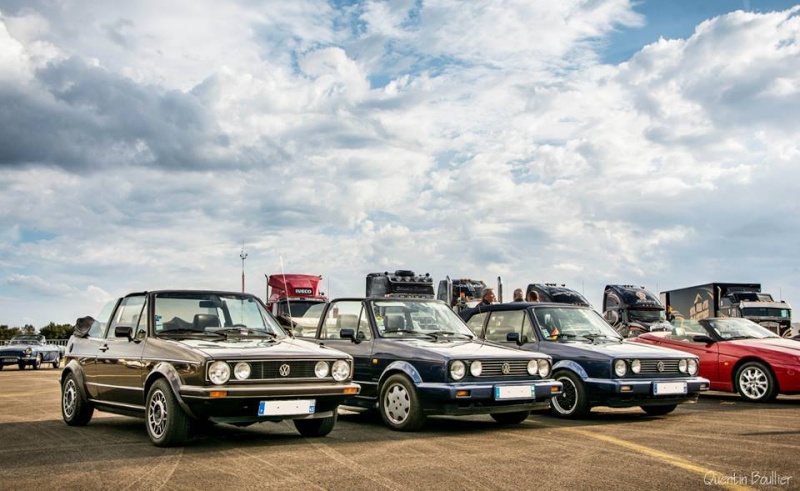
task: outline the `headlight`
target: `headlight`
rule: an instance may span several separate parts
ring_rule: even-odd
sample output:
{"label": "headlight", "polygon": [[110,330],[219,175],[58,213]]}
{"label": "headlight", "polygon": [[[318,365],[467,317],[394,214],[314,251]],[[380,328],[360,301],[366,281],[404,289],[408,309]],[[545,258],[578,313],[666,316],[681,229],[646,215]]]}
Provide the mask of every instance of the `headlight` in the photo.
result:
{"label": "headlight", "polygon": [[323,361],[318,361],[315,366],[315,375],[319,378],[325,378],[329,373],[329,366],[327,362]]}
{"label": "headlight", "polygon": [[347,361],[343,360],[338,360],[333,363],[332,373],[334,380],[340,382],[345,380],[350,377],[350,365]]}
{"label": "headlight", "polygon": [[533,360],[529,360],[527,367],[527,371],[529,375],[537,375],[538,373],[538,360],[534,359]]}
{"label": "headlight", "polygon": [[475,360],[470,365],[470,371],[471,375],[475,377],[479,377],[481,375],[482,371],[482,362]]}
{"label": "headlight", "polygon": [[641,364],[640,360],[636,359],[631,362],[631,371],[636,374],[639,374],[641,371]]}
{"label": "headlight", "polygon": [[538,362],[538,373],[541,378],[546,378],[549,376],[551,369],[549,360],[544,359],[540,359]]}
{"label": "headlight", "polygon": [[464,377],[466,373],[466,369],[465,364],[461,361],[458,360],[451,363],[450,368],[450,376],[455,380],[460,380]]}
{"label": "headlight", "polygon": [[28,355],[30,355],[32,352],[32,348],[28,347],[25,350],[25,354]]}
{"label": "headlight", "polygon": [[244,380],[250,377],[251,372],[251,368],[249,363],[243,362],[238,362],[234,368],[234,375],[237,380]]}
{"label": "headlight", "polygon": [[627,372],[627,366],[625,361],[623,360],[616,360],[614,364],[614,370],[617,376],[619,377],[623,377]]}
{"label": "headlight", "polygon": [[209,367],[208,372],[209,380],[213,383],[218,385],[225,384],[229,380],[231,372],[230,366],[226,362],[222,361],[214,361]]}
{"label": "headlight", "polygon": [[678,368],[681,373],[687,373],[687,367],[688,363],[686,359],[682,359],[679,361]]}
{"label": "headlight", "polygon": [[698,372],[698,364],[696,359],[689,359],[688,362],[688,373],[693,376],[697,374]]}

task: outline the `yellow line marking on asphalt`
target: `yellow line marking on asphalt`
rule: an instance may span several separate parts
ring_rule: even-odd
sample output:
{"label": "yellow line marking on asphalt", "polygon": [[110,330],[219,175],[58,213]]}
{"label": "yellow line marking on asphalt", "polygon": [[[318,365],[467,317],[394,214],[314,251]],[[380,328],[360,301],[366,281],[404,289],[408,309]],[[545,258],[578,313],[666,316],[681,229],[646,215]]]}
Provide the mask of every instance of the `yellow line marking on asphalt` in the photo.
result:
{"label": "yellow line marking on asphalt", "polygon": [[609,443],[627,448],[639,453],[655,458],[669,464],[695,473],[703,477],[704,482],[709,482],[728,489],[740,491],[753,490],[754,488],[736,483],[738,476],[727,476],[719,472],[692,463],[682,458],[638,444],[608,436],[595,433],[589,431],[571,427],[566,428],[561,428],[562,430],[605,441]]}

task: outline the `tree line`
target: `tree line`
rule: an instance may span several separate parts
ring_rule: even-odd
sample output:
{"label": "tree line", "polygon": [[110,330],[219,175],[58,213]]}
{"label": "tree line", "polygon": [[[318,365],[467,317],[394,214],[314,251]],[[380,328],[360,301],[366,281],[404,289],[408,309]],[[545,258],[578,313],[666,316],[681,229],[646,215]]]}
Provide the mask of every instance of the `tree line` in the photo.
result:
{"label": "tree line", "polygon": [[[47,340],[68,339],[72,334],[74,326],[70,324],[57,324],[50,322],[49,324],[39,329],[38,333],[44,336]],[[36,334],[37,330],[34,326],[27,324],[22,327],[11,327],[4,325],[0,325],[0,340],[8,340],[17,335],[32,334]]]}

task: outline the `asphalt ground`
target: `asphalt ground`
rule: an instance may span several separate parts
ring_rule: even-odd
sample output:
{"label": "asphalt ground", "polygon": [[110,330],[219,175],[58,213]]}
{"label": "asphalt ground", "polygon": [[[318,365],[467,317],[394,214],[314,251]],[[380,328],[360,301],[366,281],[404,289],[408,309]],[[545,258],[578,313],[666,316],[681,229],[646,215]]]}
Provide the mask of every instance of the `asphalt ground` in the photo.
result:
{"label": "asphalt ground", "polygon": [[296,490],[523,490],[766,489],[800,489],[800,396],[781,396],[772,404],[750,404],[728,394],[704,394],[698,403],[682,405],[671,415],[651,418],[638,409],[595,409],[589,420],[566,421],[537,412],[520,425],[500,426],[487,416],[430,418],[426,427],[417,433],[394,432],[385,427],[378,416],[342,410],[336,428],[325,438],[303,438],[290,422],[257,424],[244,429],[220,424],[200,433],[185,447],[164,449],[150,445],[142,420],[97,412],[87,427],[68,427],[60,417],[59,369],[46,368],[36,371],[6,367],[0,374],[0,490],[142,490]]}

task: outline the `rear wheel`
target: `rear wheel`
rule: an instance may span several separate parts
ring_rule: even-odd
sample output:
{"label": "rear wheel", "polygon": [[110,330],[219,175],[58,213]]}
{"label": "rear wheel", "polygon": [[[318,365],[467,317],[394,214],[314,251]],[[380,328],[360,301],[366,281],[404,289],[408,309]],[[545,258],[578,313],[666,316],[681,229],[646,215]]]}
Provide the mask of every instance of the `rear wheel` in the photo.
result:
{"label": "rear wheel", "polygon": [[671,405],[643,406],[639,406],[649,415],[654,416],[659,416],[668,414],[672,412],[677,408],[677,404],[673,404]]}
{"label": "rear wheel", "polygon": [[293,421],[296,428],[301,435],[307,437],[322,437],[328,435],[333,429],[337,420],[337,413],[335,409],[333,416],[324,418],[310,419],[299,419]]}
{"label": "rear wheel", "polygon": [[380,391],[380,402],[379,409],[383,420],[391,429],[401,431],[414,431],[420,429],[427,419],[422,410],[414,385],[405,375],[396,374],[389,377]]}
{"label": "rear wheel", "polygon": [[743,364],[736,372],[734,381],[736,390],[744,399],[753,402],[762,402],[773,400],[777,395],[778,390],[777,385],[771,372],[763,363],[754,361]]}
{"label": "rear wheel", "polygon": [[66,424],[70,426],[85,426],[92,418],[94,409],[78,383],[73,372],[66,375],[62,384],[62,390],[61,405],[62,417]]}
{"label": "rear wheel", "polygon": [[60,356],[60,354],[56,354],[56,357],[52,364],[53,368],[56,369],[60,368],[61,361]]}
{"label": "rear wheel", "polygon": [[191,427],[189,418],[180,407],[166,379],[160,379],[154,382],[148,393],[146,412],[146,425],[148,434],[152,443],[156,446],[163,447],[182,444],[188,437]]}
{"label": "rear wheel", "polygon": [[495,413],[489,414],[497,423],[507,425],[517,424],[521,423],[527,419],[530,414],[530,411],[518,411],[520,412],[500,413]]}
{"label": "rear wheel", "polygon": [[33,369],[36,370],[40,369],[42,362],[42,355],[40,352],[36,357],[33,363]]}
{"label": "rear wheel", "polygon": [[569,371],[562,370],[554,374],[554,379],[563,384],[563,392],[559,395],[551,398],[551,412],[557,416],[565,418],[582,418],[587,416],[591,410],[583,383],[577,375]]}
{"label": "rear wheel", "polygon": [[24,370],[26,368],[26,364],[22,362],[19,362],[18,365],[19,370]]}

